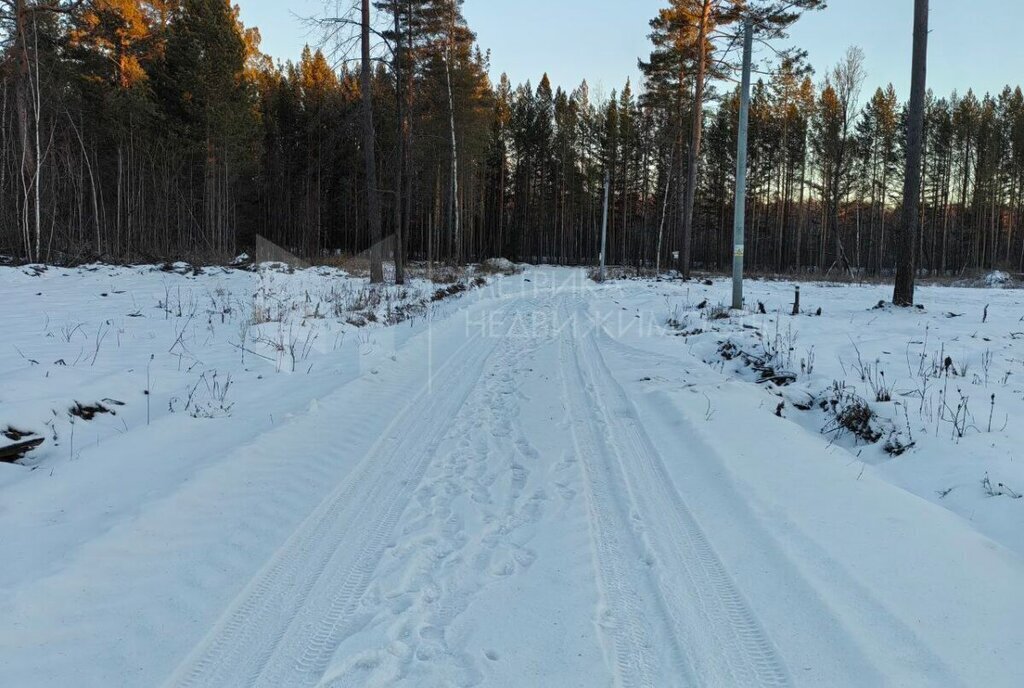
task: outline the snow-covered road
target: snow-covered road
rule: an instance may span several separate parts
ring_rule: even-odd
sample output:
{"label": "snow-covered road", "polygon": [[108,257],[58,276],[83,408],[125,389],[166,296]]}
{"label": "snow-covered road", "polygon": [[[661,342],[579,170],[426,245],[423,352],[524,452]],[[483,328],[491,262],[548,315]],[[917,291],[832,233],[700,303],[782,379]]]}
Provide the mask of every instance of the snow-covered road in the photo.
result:
{"label": "snow-covered road", "polygon": [[577,271],[540,269],[506,279],[394,348],[392,355],[316,399],[307,409],[257,435],[86,543],[0,603],[0,686],[409,686],[583,687],[768,686],[1017,686],[1024,682],[1024,558],[982,536],[961,518],[880,479],[827,439],[774,415],[762,390],[706,366],[674,337],[659,335],[649,314],[621,305]]}

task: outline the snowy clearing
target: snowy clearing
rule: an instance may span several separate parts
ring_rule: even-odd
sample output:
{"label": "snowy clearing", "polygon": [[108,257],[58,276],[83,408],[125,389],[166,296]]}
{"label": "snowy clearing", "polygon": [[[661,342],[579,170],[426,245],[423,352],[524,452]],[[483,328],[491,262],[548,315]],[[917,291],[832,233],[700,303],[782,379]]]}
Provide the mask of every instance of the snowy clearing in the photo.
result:
{"label": "snowy clearing", "polygon": [[1024,293],[1011,290],[924,287],[921,311],[873,310],[888,288],[802,284],[801,314],[793,315],[790,283],[752,282],[748,315],[721,310],[729,285],[624,280],[596,286],[579,270],[537,268],[465,290],[422,282],[378,292],[336,271],[210,271],[202,275],[96,266],[80,270],[1,269],[0,428],[11,431],[0,447],[35,438],[45,440],[16,464],[0,463],[0,684],[16,686],[866,686],[1016,686],[1024,682],[1024,472],[1015,453],[1024,438]]}

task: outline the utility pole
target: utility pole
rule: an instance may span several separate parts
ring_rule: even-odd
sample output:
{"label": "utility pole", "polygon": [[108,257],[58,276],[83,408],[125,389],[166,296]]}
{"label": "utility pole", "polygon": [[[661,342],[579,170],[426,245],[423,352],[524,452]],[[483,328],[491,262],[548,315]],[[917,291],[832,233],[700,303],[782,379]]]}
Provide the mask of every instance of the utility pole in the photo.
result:
{"label": "utility pole", "polygon": [[610,178],[610,171],[606,169],[605,180],[605,190],[603,214],[602,235],[601,244],[599,281],[604,283],[606,276],[606,257],[607,237],[609,204]]}
{"label": "utility pole", "polygon": [[745,249],[745,221],[747,162],[747,150],[749,119],[752,61],[753,35],[754,28],[752,18],[745,19],[744,30],[743,68],[738,139],[734,223],[733,293],[733,309],[739,310],[743,308],[743,280]]}

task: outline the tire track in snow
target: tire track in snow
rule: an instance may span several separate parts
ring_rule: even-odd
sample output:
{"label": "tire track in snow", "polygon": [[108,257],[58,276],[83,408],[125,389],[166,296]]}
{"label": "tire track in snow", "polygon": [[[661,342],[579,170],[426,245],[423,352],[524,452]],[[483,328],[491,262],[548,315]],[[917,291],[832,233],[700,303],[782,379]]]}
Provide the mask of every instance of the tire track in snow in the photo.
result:
{"label": "tire track in snow", "polygon": [[[435,377],[457,382],[443,394],[432,396],[430,384],[417,394],[351,475],[313,512],[244,591],[206,639],[178,669],[166,685],[186,688],[267,685],[299,685],[315,683],[324,669],[344,621],[353,613],[395,524],[420,480],[444,434],[445,422],[457,412],[474,387],[495,345],[478,332],[449,357]],[[290,631],[308,641],[298,655],[282,655],[282,645]],[[310,604],[310,595],[325,588],[332,590],[331,603],[325,608]]]}
{"label": "tire track in snow", "polygon": [[[770,560],[763,565],[778,579],[776,584],[791,594],[796,590],[802,590],[800,614],[816,617],[813,623],[804,617],[801,632],[811,635],[803,643],[813,640],[815,656],[840,666],[842,675],[834,672],[829,679],[836,685],[877,685],[885,680],[846,627],[849,622],[833,617],[834,611],[822,602],[822,590],[800,570],[799,561],[782,552],[762,523],[750,514],[747,503],[734,503],[741,497],[724,485],[719,475],[698,478],[697,490],[711,489],[717,499],[730,506],[730,511],[751,547],[767,548]],[[849,598],[864,627],[875,627],[876,637],[886,636],[882,643],[905,665],[924,678],[924,685],[963,686],[962,682],[943,659],[919,641],[914,631],[882,603],[873,592],[857,581],[842,564],[803,533],[799,523],[786,522],[786,531],[791,544],[802,550],[804,560],[818,562],[818,566],[827,566],[829,585],[842,590]],[[654,456],[660,455],[643,428],[636,411],[602,354],[606,346],[615,350],[614,357],[644,364],[645,368],[665,364],[669,369],[679,367],[679,360],[621,342],[602,327],[594,327],[590,343],[594,353],[587,359],[593,362],[613,390],[604,395],[640,433],[636,440],[650,445]],[[678,415],[678,410],[667,398],[648,407],[674,428],[673,439],[689,448],[691,454],[701,457],[697,470],[720,464],[713,438],[706,438],[693,417]],[[706,386],[719,387],[725,384],[742,384],[727,379],[715,380],[711,376],[685,387]],[[700,530],[697,536],[707,548],[714,548]],[[706,363],[695,357],[694,363],[702,370]],[[705,480],[715,480],[715,486],[706,485]],[[669,479],[664,464],[659,467]]]}
{"label": "tire track in snow", "polygon": [[[788,674],[775,649],[712,548],[710,542],[673,487],[661,459],[621,387],[610,375],[595,340],[590,315],[581,306],[571,315],[588,330],[577,334],[570,346],[573,356],[570,365],[582,397],[576,400],[598,417],[588,425],[596,446],[604,456],[609,474],[620,482],[612,497],[620,502],[615,512],[632,521],[632,527],[619,526],[630,537],[639,538],[645,545],[641,554],[650,567],[648,574],[672,641],[691,673],[690,682],[700,685],[781,686],[790,684]],[[664,685],[673,674],[657,674],[658,685]],[[626,642],[616,636],[616,648],[620,657]],[[627,676],[619,675],[623,685],[633,685]]]}
{"label": "tire track in snow", "polygon": [[598,623],[607,640],[606,654],[613,665],[615,684],[624,688],[655,688],[656,672],[651,655],[654,633],[647,622],[642,595],[642,580],[636,564],[641,554],[633,549],[634,540],[627,524],[629,517],[621,500],[615,497],[616,484],[622,479],[615,472],[592,419],[574,336],[570,331],[569,337],[562,336],[560,350],[563,395],[567,403],[571,433],[583,478],[583,485],[587,503],[600,593],[604,610],[599,610]]}
{"label": "tire track in snow", "polygon": [[[680,633],[690,662],[703,685],[783,686],[789,684],[788,674],[774,647],[719,559],[705,534],[673,487],[661,459],[622,389],[610,374],[593,336],[590,332],[584,341],[585,360],[596,389],[595,403],[608,423],[608,438],[619,454],[622,465],[633,469],[624,473],[644,523],[659,531],[647,530],[647,540],[657,559],[662,579],[661,592],[674,629]],[[684,585],[677,584],[680,573],[685,576]],[[702,618],[704,623],[695,623],[695,618]]]}

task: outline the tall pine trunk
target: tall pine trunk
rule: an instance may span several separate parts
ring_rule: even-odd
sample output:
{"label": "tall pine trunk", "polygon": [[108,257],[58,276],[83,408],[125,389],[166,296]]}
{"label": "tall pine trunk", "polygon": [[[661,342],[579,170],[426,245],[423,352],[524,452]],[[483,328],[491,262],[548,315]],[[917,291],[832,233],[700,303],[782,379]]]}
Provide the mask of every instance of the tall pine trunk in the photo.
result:
{"label": "tall pine trunk", "polygon": [[378,284],[384,282],[382,259],[382,235],[380,202],[377,186],[377,172],[373,110],[370,37],[370,0],[362,0],[361,15],[361,54],[362,127],[366,183],[368,220],[371,246],[369,254],[371,283]]}
{"label": "tall pine trunk", "polygon": [[897,244],[897,270],[893,301],[897,306],[912,306],[914,302],[916,259],[916,246],[920,217],[919,210],[922,170],[923,136],[927,73],[927,57],[929,14],[929,0],[915,0],[914,39],[911,96],[908,115],[907,136],[907,156],[901,224]]}
{"label": "tall pine trunk", "polygon": [[697,70],[694,91],[690,140],[687,165],[687,175],[683,197],[682,244],[680,254],[679,272],[687,280],[690,276],[692,257],[692,243],[694,211],[698,178],[698,167],[700,158],[703,128],[703,112],[707,64],[707,33],[711,9],[712,0],[704,0],[698,32],[696,49],[697,53]]}
{"label": "tall pine trunk", "polygon": [[451,171],[451,203],[450,210],[452,217],[451,229],[452,233],[452,248],[453,258],[456,263],[461,262],[462,257],[461,253],[462,243],[460,219],[458,171],[458,153],[455,118],[454,99],[451,76],[452,43],[454,39],[453,34],[449,39],[445,60],[446,83],[449,108]]}
{"label": "tall pine trunk", "polygon": [[[22,186],[21,231],[27,258],[31,261],[39,260],[34,248],[32,225],[30,218],[32,204],[32,194],[35,183],[36,153],[30,121],[30,107],[33,96],[31,65],[27,33],[27,26],[29,9],[24,0],[17,0],[14,11],[15,29],[14,39],[17,67],[15,78],[15,105],[17,116],[18,134],[21,151],[20,178]],[[38,238],[40,228],[36,222],[35,233]]]}
{"label": "tall pine trunk", "polygon": [[402,211],[405,198],[403,191],[406,181],[408,155],[407,86],[404,75],[404,42],[402,31],[399,0],[395,0],[392,7],[396,48],[394,59],[395,69],[398,137],[399,142],[398,167],[396,176],[395,207],[395,238],[394,243],[395,283],[400,285],[405,283],[405,223],[406,213]]}

